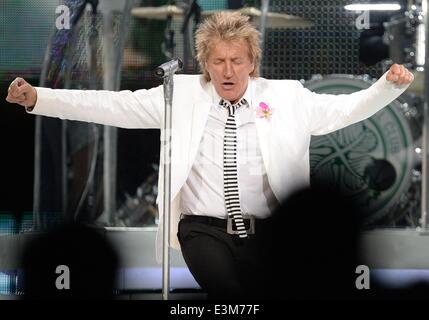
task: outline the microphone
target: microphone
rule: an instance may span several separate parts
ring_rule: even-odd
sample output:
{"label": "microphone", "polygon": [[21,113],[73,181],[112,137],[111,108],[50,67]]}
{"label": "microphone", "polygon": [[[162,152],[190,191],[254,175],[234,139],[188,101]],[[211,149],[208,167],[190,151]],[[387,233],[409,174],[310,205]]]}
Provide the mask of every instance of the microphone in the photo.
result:
{"label": "microphone", "polygon": [[175,72],[180,70],[183,66],[183,64],[181,60],[177,58],[174,59],[169,61],[157,67],[155,71],[155,75],[161,78],[165,77],[166,76],[174,74]]}

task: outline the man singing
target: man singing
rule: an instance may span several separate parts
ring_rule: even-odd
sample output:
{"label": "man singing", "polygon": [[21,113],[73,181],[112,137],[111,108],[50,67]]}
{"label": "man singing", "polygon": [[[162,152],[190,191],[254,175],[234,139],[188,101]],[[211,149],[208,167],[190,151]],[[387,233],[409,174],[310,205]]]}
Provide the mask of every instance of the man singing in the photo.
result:
{"label": "man singing", "polygon": [[[202,288],[212,297],[224,298],[243,297],[255,287],[260,288],[264,281],[265,233],[269,225],[271,215],[280,202],[295,190],[309,184],[309,148],[311,135],[326,134],[368,118],[402,94],[413,80],[412,74],[404,67],[396,64],[368,89],[345,95],[316,94],[304,88],[299,81],[285,80],[267,80],[258,76],[261,53],[258,32],[243,14],[222,12],[210,16],[199,27],[196,33],[196,49],[202,75],[176,75],[174,79],[175,87],[173,99],[171,197],[171,246],[181,250],[189,269]],[[46,88],[35,88],[19,77],[10,85],[7,101],[24,106],[29,113],[65,119],[85,121],[126,128],[162,128],[164,113],[163,86],[147,90],[125,91],[54,90]],[[157,202],[161,213],[163,204],[158,200],[164,189],[162,173],[160,171]],[[159,254],[162,242],[162,229],[160,228],[157,241]]]}

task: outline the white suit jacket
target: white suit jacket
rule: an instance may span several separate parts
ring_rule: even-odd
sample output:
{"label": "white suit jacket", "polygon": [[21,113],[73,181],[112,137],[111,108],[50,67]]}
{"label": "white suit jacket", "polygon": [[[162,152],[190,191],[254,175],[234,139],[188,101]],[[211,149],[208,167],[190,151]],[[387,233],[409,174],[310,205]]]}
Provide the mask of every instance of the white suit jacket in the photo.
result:
{"label": "white suit jacket", "polygon": [[[253,109],[261,102],[267,103],[273,111],[271,120],[256,117],[255,122],[263,160],[270,186],[278,201],[282,200],[293,191],[309,184],[309,148],[311,135],[326,134],[367,118],[375,113],[395,99],[406,89],[407,85],[399,86],[387,81],[385,74],[368,89],[346,95],[317,94],[305,89],[299,81],[287,80],[269,80],[262,78],[249,79]],[[148,90],[126,91],[113,92],[107,91],[55,90],[44,88],[36,88],[38,96],[36,105],[31,113],[64,119],[85,121],[126,128],[163,128],[164,105],[163,88],[159,86]],[[175,75],[174,80],[171,164],[171,247],[181,249],[177,238],[177,228],[180,215],[180,191],[186,180],[194,162],[212,103],[217,103],[212,96],[212,84],[205,82],[201,75]],[[160,169],[157,202],[160,214],[162,211],[163,177]],[[162,217],[161,214],[157,237],[157,256],[160,257],[162,245]]]}

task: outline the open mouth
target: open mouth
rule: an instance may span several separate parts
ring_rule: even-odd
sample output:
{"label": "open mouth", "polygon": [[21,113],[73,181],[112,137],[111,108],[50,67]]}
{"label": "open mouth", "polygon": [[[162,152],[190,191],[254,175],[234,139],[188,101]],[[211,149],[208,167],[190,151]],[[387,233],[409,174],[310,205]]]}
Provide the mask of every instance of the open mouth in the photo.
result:
{"label": "open mouth", "polygon": [[229,89],[233,87],[234,85],[234,83],[232,82],[224,82],[223,81],[222,86],[224,89]]}

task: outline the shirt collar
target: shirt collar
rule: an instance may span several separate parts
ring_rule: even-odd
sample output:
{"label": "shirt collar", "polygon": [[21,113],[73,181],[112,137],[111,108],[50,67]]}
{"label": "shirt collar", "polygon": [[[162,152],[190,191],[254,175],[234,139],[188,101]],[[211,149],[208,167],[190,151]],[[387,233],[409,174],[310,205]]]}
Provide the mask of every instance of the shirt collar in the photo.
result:
{"label": "shirt collar", "polygon": [[[243,99],[243,98],[247,101],[246,108],[250,108],[252,102],[251,101],[251,80],[249,76],[248,85],[244,94],[241,99]],[[211,84],[212,89],[212,93],[213,103],[216,107],[217,108],[221,108],[223,107],[219,104],[222,99],[218,94],[213,84]]]}

